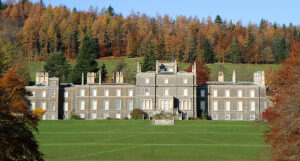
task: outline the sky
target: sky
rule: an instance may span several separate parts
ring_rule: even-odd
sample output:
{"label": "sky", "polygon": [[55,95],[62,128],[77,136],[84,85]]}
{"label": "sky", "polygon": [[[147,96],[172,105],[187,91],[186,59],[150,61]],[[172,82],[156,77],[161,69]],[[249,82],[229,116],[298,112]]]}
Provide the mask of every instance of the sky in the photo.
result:
{"label": "sky", "polygon": [[[262,18],[274,23],[287,25],[291,23],[295,25],[300,25],[300,0],[43,0],[45,5],[51,4],[53,6],[64,5],[71,9],[75,8],[78,10],[88,10],[91,6],[98,7],[99,11],[103,8],[107,8],[110,4],[113,7],[116,13],[120,13],[124,16],[128,15],[133,11],[148,14],[146,15],[155,17],[158,14],[163,15],[167,14],[174,18],[179,15],[190,16],[196,16],[201,19],[210,16],[213,20],[217,14],[228,21],[231,20],[234,22],[241,21],[244,25],[250,22],[259,24],[259,23]],[[33,0],[33,2],[38,2],[41,0]]]}

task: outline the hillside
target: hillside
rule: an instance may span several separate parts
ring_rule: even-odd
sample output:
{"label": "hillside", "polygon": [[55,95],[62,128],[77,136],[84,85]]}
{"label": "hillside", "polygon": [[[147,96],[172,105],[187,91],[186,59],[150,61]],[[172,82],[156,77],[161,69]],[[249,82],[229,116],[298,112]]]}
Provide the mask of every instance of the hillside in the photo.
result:
{"label": "hillside", "polygon": [[[215,80],[216,76],[217,70],[220,66],[224,66],[225,81],[231,81],[232,71],[235,69],[237,73],[237,79],[240,81],[253,81],[253,74],[255,71],[264,70],[268,68],[269,67],[276,69],[280,68],[280,65],[274,64],[267,64],[269,65],[263,64],[241,64],[221,63],[219,64],[217,63],[213,64],[207,64],[211,72],[210,77],[211,80]],[[105,63],[108,73],[109,76],[112,76],[112,74],[115,68],[119,62],[125,61],[131,71],[136,72],[136,68],[137,62],[141,62],[144,60],[141,58],[128,58],[124,59],[116,59],[98,60],[99,67],[104,63]],[[32,81],[36,80],[35,79],[35,73],[38,72],[44,71],[43,67],[45,63],[44,61],[35,62],[33,61],[31,62],[26,62],[30,74],[31,80]],[[182,71],[188,68],[189,64],[187,63],[179,63],[179,70]],[[74,66],[75,62],[69,62]]]}

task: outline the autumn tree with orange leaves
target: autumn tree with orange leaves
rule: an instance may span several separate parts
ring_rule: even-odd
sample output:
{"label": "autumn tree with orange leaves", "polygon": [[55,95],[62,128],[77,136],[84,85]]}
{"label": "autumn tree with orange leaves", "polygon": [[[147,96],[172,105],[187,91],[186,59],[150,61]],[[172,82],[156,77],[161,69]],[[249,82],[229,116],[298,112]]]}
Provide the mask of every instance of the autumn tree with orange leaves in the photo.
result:
{"label": "autumn tree with orange leaves", "polygon": [[38,118],[31,113],[30,108],[30,103],[26,96],[29,92],[26,92],[24,84],[23,79],[17,72],[16,68],[12,68],[14,69],[9,69],[3,77],[0,77],[0,142],[0,160],[10,161],[19,160],[43,160],[42,155],[37,148],[39,147],[31,130],[37,131],[37,126]]}
{"label": "autumn tree with orange leaves", "polygon": [[[210,70],[209,69],[206,65],[205,63],[199,61],[195,61],[196,67],[196,84],[199,85],[200,85],[208,81],[209,79]],[[188,67],[185,71],[188,72],[192,72],[192,67],[194,63],[190,63],[189,69]]]}
{"label": "autumn tree with orange leaves", "polygon": [[264,119],[266,120],[268,129],[265,133],[265,141],[271,145],[274,160],[282,160],[293,161],[300,160],[300,95],[300,42],[292,42],[290,56],[286,61],[282,63],[282,68],[274,75],[270,89],[271,99],[273,106],[267,108],[263,115]]}

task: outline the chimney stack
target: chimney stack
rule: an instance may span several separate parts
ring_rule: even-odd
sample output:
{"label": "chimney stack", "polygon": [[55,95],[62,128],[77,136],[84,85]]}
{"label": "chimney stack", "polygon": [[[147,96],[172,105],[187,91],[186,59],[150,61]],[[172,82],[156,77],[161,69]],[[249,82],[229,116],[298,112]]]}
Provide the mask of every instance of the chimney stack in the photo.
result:
{"label": "chimney stack", "polygon": [[196,73],[196,62],[194,62],[194,64],[192,66],[192,72],[195,73]]}
{"label": "chimney stack", "polygon": [[178,69],[177,65],[177,61],[175,59],[175,68],[174,66],[175,70],[174,68],[174,73],[177,73]]}
{"label": "chimney stack", "polygon": [[232,82],[235,83],[237,82],[236,77],[236,73],[234,69],[232,76]]}
{"label": "chimney stack", "polygon": [[84,73],[82,73],[82,85],[84,85]]}
{"label": "chimney stack", "polygon": [[124,79],[123,72],[120,72],[120,83],[124,83]]}
{"label": "chimney stack", "polygon": [[140,73],[141,71],[141,67],[139,62],[137,62],[137,73]]}
{"label": "chimney stack", "polygon": [[87,84],[94,84],[95,83],[96,73],[92,72],[88,72],[87,75]]}
{"label": "chimney stack", "polygon": [[219,71],[218,74],[218,81],[220,82],[224,82],[224,75],[223,71]]}
{"label": "chimney stack", "polygon": [[116,83],[120,83],[120,72],[116,72]]}
{"label": "chimney stack", "polygon": [[258,71],[254,73],[254,83],[261,86],[265,86],[265,80],[264,71]]}

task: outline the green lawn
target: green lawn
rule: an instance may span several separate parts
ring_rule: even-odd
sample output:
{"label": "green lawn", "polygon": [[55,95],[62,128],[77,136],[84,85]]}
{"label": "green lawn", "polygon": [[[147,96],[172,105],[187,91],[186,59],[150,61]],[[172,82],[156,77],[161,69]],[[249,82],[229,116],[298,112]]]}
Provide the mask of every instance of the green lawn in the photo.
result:
{"label": "green lawn", "polygon": [[151,121],[135,120],[60,120],[58,121],[41,121],[39,125],[39,132],[36,136],[40,145],[40,149],[45,155],[45,160],[135,160],[142,161],[146,160],[150,161],[155,160],[184,161],[182,160],[190,161],[194,160],[209,161],[243,161],[260,160],[263,155],[262,151],[268,147],[263,141],[262,135],[263,127],[257,128],[255,122],[243,121],[176,121],[174,126],[152,126]]}
{"label": "green lawn", "polygon": [[[221,65],[224,67],[225,81],[230,81],[232,78],[232,72],[235,68],[237,75],[238,82],[239,81],[253,81],[253,74],[255,71],[264,70],[269,67],[277,69],[281,66],[276,64],[268,65],[244,64],[240,64],[222,63],[220,64],[216,63],[214,64],[207,64],[211,72],[210,77],[211,80],[216,80],[216,75],[217,71],[216,68]],[[119,62],[124,61],[126,62],[131,71],[132,72],[136,73],[137,62],[143,62],[143,58],[137,57],[139,58],[114,59],[104,60],[98,60],[99,67],[104,63],[106,64],[107,72],[108,70],[108,75],[111,76],[115,68]],[[28,67],[31,79],[31,81],[35,81],[35,73],[38,72],[44,71],[43,66],[46,63],[42,61],[43,62],[26,62],[26,63]],[[178,63],[179,70],[182,71],[189,67],[189,63]],[[71,66],[75,64],[75,62],[71,62]]]}

